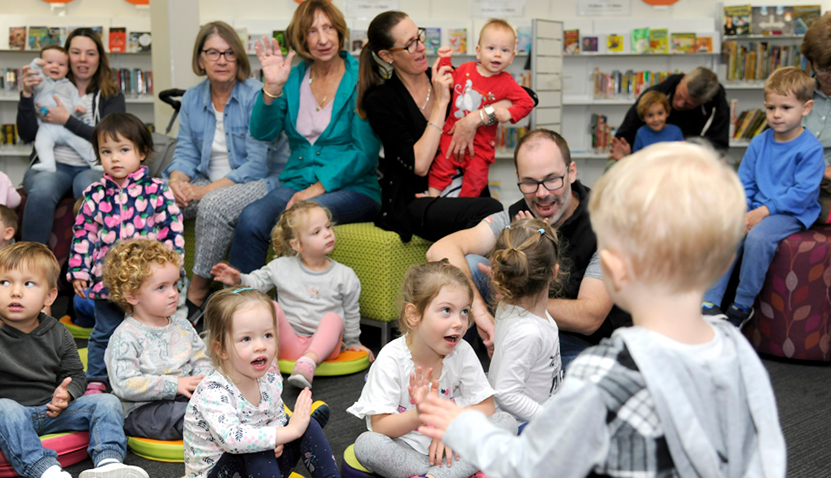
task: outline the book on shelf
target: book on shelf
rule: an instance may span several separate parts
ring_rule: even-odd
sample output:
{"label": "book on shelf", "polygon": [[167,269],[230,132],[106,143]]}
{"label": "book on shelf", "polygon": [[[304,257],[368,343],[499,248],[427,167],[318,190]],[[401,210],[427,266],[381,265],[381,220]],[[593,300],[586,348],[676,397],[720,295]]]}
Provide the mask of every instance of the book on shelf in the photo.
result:
{"label": "book on shelf", "polygon": [[350,29],[350,45],[349,50],[352,52],[360,52],[365,44],[367,43],[367,30]]}
{"label": "book on shelf", "polygon": [[248,39],[246,43],[246,52],[249,54],[255,54],[256,52],[255,46],[258,42],[262,47],[262,41],[263,37],[270,38],[271,36],[265,33],[260,33],[256,34],[249,34]]}
{"label": "book on shelf", "polygon": [[0,126],[0,133],[2,133],[2,138],[0,138],[0,142],[5,145],[14,145],[18,144],[19,140],[16,124],[4,124]]}
{"label": "book on shelf", "polygon": [[98,34],[100,39],[103,41],[104,37],[103,36],[103,26],[97,25],[99,26],[86,26],[83,25],[79,26],[71,26],[67,27],[67,33],[71,33],[74,30],[78,28],[88,28],[94,31]]}
{"label": "book on shelf", "polygon": [[607,51],[611,53],[619,53],[624,51],[624,40],[623,36],[615,34],[608,34],[607,37]]}
{"label": "book on shelf", "polygon": [[616,132],[616,128],[609,125],[606,115],[592,114],[590,118],[590,122],[589,126],[591,138],[591,148],[594,153],[605,153],[609,152],[609,146],[612,138]]}
{"label": "book on shelf", "polygon": [[800,35],[804,35],[807,31],[821,16],[821,9],[820,5],[796,5],[792,7],[793,9],[793,16],[794,34]]}
{"label": "book on shelf", "polygon": [[746,35],[750,34],[751,26],[751,7],[748,3],[747,5],[724,6],[723,34],[729,36],[740,35]]}
{"label": "book on shelf", "polygon": [[501,190],[501,181],[497,180],[489,180],[488,184],[488,188],[490,193],[490,195],[493,199],[500,200]]}
{"label": "book on shelf", "polygon": [[524,126],[513,127],[504,125],[500,125],[497,130],[495,145],[496,149],[505,149],[513,151],[519,139],[523,137],[528,130],[528,128]]}
{"label": "book on shelf", "polygon": [[760,109],[755,109],[742,112],[737,118],[732,139],[739,140],[749,141],[761,132],[767,127],[767,122],[765,112]]}
{"label": "book on shelf", "polygon": [[126,51],[127,43],[126,27],[109,27],[109,51],[113,53],[122,53]]}
{"label": "book on shelf", "polygon": [[794,31],[793,18],[793,9],[789,6],[754,6],[752,9],[751,34],[756,35],[792,35]]}
{"label": "book on shelf", "polygon": [[712,35],[696,35],[695,52],[700,53],[713,53],[714,51],[713,42],[714,44]]}
{"label": "book on shelf", "polygon": [[631,31],[631,49],[632,53],[641,54],[649,53],[650,49],[650,43],[649,28],[638,28]]}
{"label": "book on shelf", "polygon": [[49,41],[51,45],[56,45],[63,47],[66,41],[66,36],[67,36],[65,27],[49,27]]}
{"label": "book on shelf", "polygon": [[672,53],[678,54],[696,53],[696,33],[672,33],[671,36]]}
{"label": "book on shelf", "polygon": [[153,95],[153,80],[152,71],[145,71],[138,68],[131,69],[125,68],[113,69],[115,77],[116,84],[126,96]]}
{"label": "book on shelf", "polygon": [[733,98],[730,102],[730,110],[729,137],[732,138],[735,131],[735,124],[737,119],[738,109],[738,100]]}
{"label": "book on shelf", "polygon": [[668,29],[652,29],[649,33],[650,53],[655,54],[669,54],[669,36]]}
{"label": "book on shelf", "polygon": [[42,26],[30,26],[29,29],[28,42],[30,50],[40,51],[44,47],[48,45],[50,40],[48,27]]}
{"label": "book on shelf", "polygon": [[128,51],[132,53],[148,53],[152,51],[152,37],[150,32],[130,32],[129,38]]}
{"label": "book on shelf", "polygon": [[21,70],[18,68],[6,68],[0,72],[2,72],[2,76],[0,76],[0,88],[3,92],[2,94],[7,96],[16,95],[22,90],[22,86],[19,81],[21,74]]}
{"label": "book on shelf", "polygon": [[601,72],[598,67],[592,75],[593,89],[593,99],[629,99],[633,100],[649,87],[657,84],[663,81],[670,76],[674,72],[666,71],[641,71],[625,70],[627,71],[614,70],[609,73]]}
{"label": "book on shelf", "polygon": [[248,40],[249,36],[248,29],[247,27],[235,27],[234,29],[243,46],[247,45]]}
{"label": "book on shelf", "polygon": [[598,52],[598,36],[586,36],[582,38],[581,45],[581,51],[584,53],[594,53]]}
{"label": "book on shelf", "polygon": [[441,46],[441,28],[426,28],[425,43],[424,42],[428,54],[436,54],[438,50]]}
{"label": "book on shelf", "polygon": [[[448,34],[448,42],[454,53],[467,54],[467,28],[455,28],[453,29],[449,29]],[[517,47],[519,53],[523,53],[523,51],[519,50],[519,44]]]}
{"label": "book on shelf", "polygon": [[284,30],[273,30],[271,37],[276,40],[281,50],[281,53],[284,55],[288,54],[289,50],[288,41],[286,34]]}
{"label": "book on shelf", "polygon": [[9,48],[12,50],[24,50],[26,46],[26,27],[9,27]]}
{"label": "book on shelf", "polygon": [[565,30],[563,33],[563,55],[573,55],[580,53],[579,29],[575,29],[573,30]]}
{"label": "book on shelf", "polygon": [[754,41],[748,42],[726,41],[722,49],[726,70],[726,82],[747,81],[763,81],[776,69],[787,66],[794,66],[807,71],[808,66],[807,60],[800,51],[800,45],[779,45],[765,41]]}
{"label": "book on shelf", "polygon": [[532,28],[528,26],[517,27],[517,49],[518,53],[522,53],[529,54],[531,47],[531,42]]}

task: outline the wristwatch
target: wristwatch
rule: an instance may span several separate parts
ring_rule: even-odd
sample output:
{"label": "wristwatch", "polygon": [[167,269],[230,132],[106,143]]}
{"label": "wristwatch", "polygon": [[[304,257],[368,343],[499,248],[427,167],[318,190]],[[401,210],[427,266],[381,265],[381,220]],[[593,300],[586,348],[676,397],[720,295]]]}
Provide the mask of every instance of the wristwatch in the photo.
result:
{"label": "wristwatch", "polygon": [[497,123],[497,121],[494,108],[490,105],[486,105],[483,109],[488,118],[488,123],[487,121],[486,126],[490,126]]}

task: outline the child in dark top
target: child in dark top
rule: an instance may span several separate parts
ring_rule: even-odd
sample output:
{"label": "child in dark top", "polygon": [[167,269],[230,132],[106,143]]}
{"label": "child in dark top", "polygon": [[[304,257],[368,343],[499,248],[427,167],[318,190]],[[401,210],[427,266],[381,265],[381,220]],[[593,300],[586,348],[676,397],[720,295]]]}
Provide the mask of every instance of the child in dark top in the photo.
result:
{"label": "child in dark top", "polygon": [[122,464],[126,452],[126,438],[123,431],[123,414],[119,400],[114,395],[102,394],[83,396],[86,384],[83,368],[73,337],[57,320],[41,312],[44,306],[51,306],[57,295],[57,279],[60,269],[57,260],[45,245],[29,242],[19,242],[0,251],[0,448],[16,472],[27,478],[71,478],[70,474],[62,470],[55,451],[43,447],[38,435],[72,431],[88,431],[90,439],[88,450],[96,469],[82,471],[80,478],[150,478],[143,469]]}
{"label": "child in dark top", "polygon": [[638,101],[637,112],[640,119],[646,123],[638,129],[632,150],[632,154],[652,144],[661,142],[684,141],[683,133],[678,126],[666,123],[670,110],[670,105],[668,97],[659,91],[652,90],[644,93]]}
{"label": "child in dark top", "polygon": [[[818,218],[821,208],[818,201],[820,185],[825,169],[823,144],[801,125],[802,119],[809,114],[813,106],[814,79],[802,70],[789,66],[775,71],[767,80],[764,87],[767,129],[752,140],[739,167],[738,173],[745,190],[747,205],[745,237],[736,254],[743,258],[735,299],[726,312],[727,319],[740,329],[753,315],[753,304],[762,287],[768,269],[772,261],[779,242],[790,235],[810,227]],[[710,315],[721,315],[720,306],[735,264],[735,261],[720,279],[704,296],[703,313]]]}

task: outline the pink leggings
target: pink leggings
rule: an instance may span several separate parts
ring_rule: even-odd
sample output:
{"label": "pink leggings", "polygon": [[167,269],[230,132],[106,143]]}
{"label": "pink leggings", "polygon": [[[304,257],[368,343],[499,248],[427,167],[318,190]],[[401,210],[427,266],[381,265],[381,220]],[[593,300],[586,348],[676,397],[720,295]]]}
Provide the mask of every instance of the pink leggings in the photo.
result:
{"label": "pink leggings", "polygon": [[327,313],[321,319],[316,332],[311,336],[302,336],[297,334],[292,327],[279,304],[275,300],[274,304],[278,325],[278,358],[284,360],[296,360],[308,352],[314,352],[318,358],[318,364],[325,360],[333,360],[339,356],[343,333],[343,319],[335,313]]}

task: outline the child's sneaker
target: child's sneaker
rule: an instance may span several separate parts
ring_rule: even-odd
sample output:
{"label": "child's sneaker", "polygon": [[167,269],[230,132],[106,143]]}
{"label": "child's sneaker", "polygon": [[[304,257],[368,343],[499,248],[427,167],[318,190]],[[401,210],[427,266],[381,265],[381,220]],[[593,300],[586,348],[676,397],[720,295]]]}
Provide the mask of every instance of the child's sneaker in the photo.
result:
{"label": "child's sneaker", "polygon": [[710,302],[703,302],[702,307],[702,316],[725,316],[724,312],[716,305]]}
{"label": "child's sneaker", "polygon": [[141,468],[134,466],[128,465],[118,462],[110,462],[105,465],[81,472],[78,478],[150,478],[147,472]]}
{"label": "child's sneaker", "polygon": [[287,380],[290,384],[300,389],[307,388],[311,389],[316,367],[315,362],[306,356],[298,358],[292,373]]}
{"label": "child's sneaker", "polygon": [[726,314],[727,320],[736,327],[741,330],[744,326],[754,315],[754,310],[752,306],[747,308],[745,308],[735,303],[728,308]]}
{"label": "child's sneaker", "polygon": [[317,401],[312,404],[311,418],[317,421],[322,430],[326,425],[330,417],[330,410],[328,406],[325,402]]}

